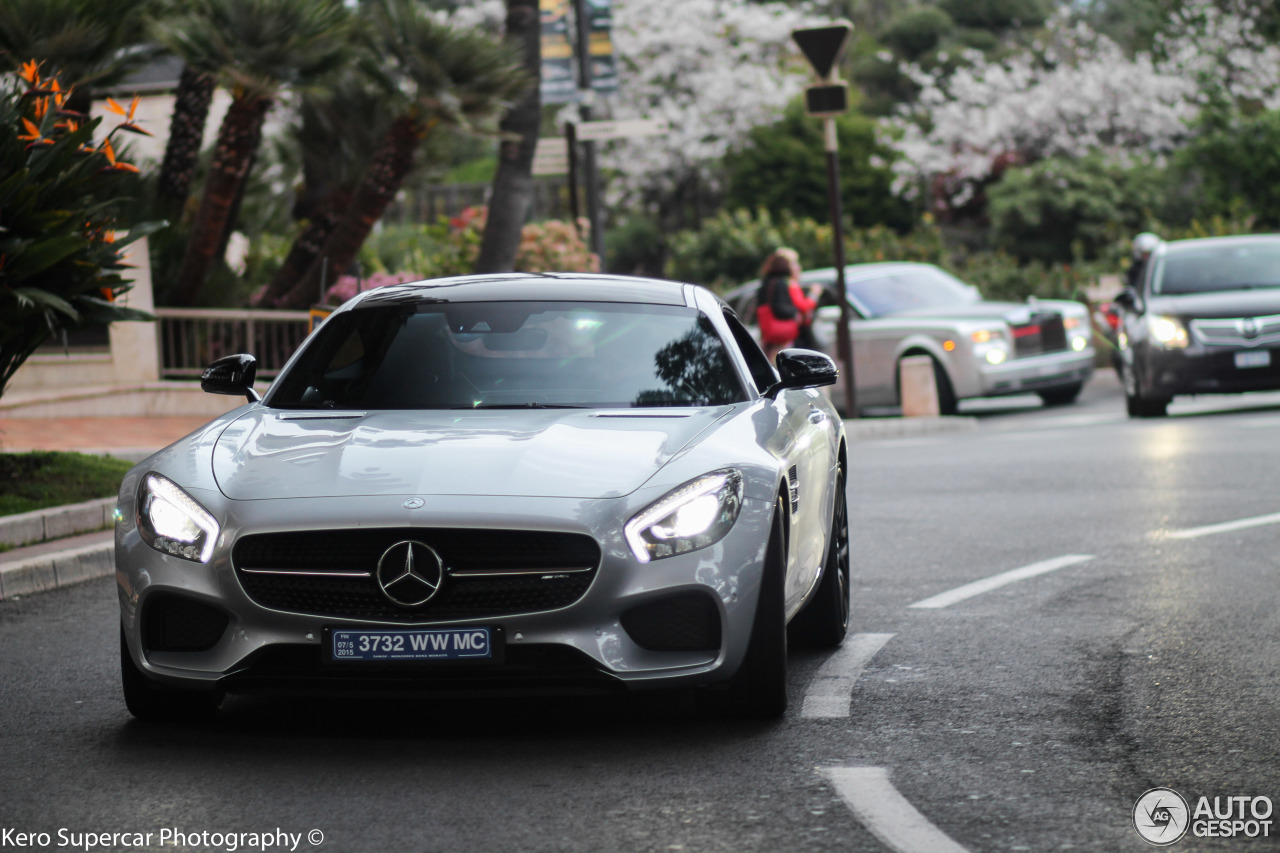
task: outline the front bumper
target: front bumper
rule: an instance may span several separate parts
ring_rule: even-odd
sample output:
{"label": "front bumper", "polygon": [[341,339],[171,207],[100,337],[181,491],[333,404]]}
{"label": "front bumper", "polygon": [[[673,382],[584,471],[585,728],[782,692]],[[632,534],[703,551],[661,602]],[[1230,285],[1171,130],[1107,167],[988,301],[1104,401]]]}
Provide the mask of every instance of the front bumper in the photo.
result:
{"label": "front bumper", "polygon": [[998,365],[980,364],[973,382],[974,393],[966,394],[964,389],[957,387],[957,396],[993,397],[1056,389],[1086,383],[1092,375],[1094,369],[1095,351],[1091,346],[1079,351],[1059,352],[1013,359]]}
{"label": "front bumper", "polygon": [[[536,690],[581,687],[617,689],[703,685],[725,680],[736,671],[745,652],[754,615],[772,504],[746,497],[734,528],[719,543],[701,550],[643,564],[635,560],[621,530],[635,503],[652,499],[634,496],[602,500],[450,497],[429,499],[424,507],[409,511],[400,506],[404,496],[274,501],[226,501],[224,507],[207,507],[224,520],[218,546],[209,565],[194,563],[159,553],[143,542],[127,505],[116,531],[117,579],[123,627],[131,656],[140,670],[153,679],[176,687],[251,692],[317,688],[342,690],[513,687]],[[231,545],[243,534],[270,531],[326,530],[369,527],[474,528],[478,536],[495,529],[548,530],[591,534],[603,553],[596,575],[580,600],[557,610],[461,620],[384,621],[284,612],[261,605],[245,591],[230,561]],[[505,638],[505,662],[489,665],[327,663],[322,645],[326,628],[404,628],[430,625],[483,625],[498,629]],[[641,647],[623,625],[623,615],[638,606],[694,593],[713,603],[721,626],[719,648],[708,651],[656,651]],[[206,605],[226,615],[226,627],[213,645],[201,651],[161,651],[148,647],[146,616],[149,606],[167,596]]]}
{"label": "front bumper", "polygon": [[[1169,350],[1147,347],[1140,357],[1139,375],[1144,395],[1160,397],[1189,394],[1237,393],[1280,389],[1280,349],[1207,346],[1193,343],[1184,349]],[[1270,364],[1263,366],[1239,367],[1236,363],[1236,353],[1265,353]]]}

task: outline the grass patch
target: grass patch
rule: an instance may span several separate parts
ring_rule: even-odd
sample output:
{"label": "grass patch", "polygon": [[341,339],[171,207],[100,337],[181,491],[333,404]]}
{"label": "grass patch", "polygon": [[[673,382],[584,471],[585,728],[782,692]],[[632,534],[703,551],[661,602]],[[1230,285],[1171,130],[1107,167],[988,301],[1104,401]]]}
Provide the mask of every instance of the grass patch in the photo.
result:
{"label": "grass patch", "polygon": [[72,453],[46,451],[16,454],[0,454],[0,515],[10,515],[117,495],[122,478],[134,463],[116,458]]}

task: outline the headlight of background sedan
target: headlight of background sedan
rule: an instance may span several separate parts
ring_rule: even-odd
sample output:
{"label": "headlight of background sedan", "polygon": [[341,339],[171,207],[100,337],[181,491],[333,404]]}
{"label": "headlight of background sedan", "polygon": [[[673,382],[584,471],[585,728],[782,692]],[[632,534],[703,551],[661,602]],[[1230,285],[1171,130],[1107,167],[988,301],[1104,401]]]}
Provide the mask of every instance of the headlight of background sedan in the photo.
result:
{"label": "headlight of background sedan", "polygon": [[1186,328],[1181,321],[1174,317],[1166,316],[1149,316],[1148,321],[1149,332],[1153,341],[1158,345],[1168,349],[1185,348],[1188,344],[1188,337]]}
{"label": "headlight of background sedan", "polygon": [[1087,316],[1064,316],[1064,328],[1068,335],[1071,348],[1076,352],[1081,352],[1089,346],[1089,339],[1092,333],[1091,327]]}
{"label": "headlight of background sedan", "polygon": [[152,547],[161,552],[192,561],[207,563],[211,557],[220,529],[214,517],[173,482],[157,474],[150,474],[143,478],[138,495],[138,526],[143,539]]}
{"label": "headlight of background sedan", "polygon": [[997,365],[1002,364],[1008,359],[1010,352],[1010,346],[1008,338],[1004,329],[980,329],[971,333],[970,338],[973,344],[973,350],[975,357],[985,360],[988,364]]}
{"label": "headlight of background sedan", "polygon": [[742,502],[743,481],[740,472],[730,469],[708,474],[691,481],[665,496],[631,519],[625,526],[626,539],[638,561],[646,563],[652,560],[689,552],[712,545],[726,535],[736,521]]}

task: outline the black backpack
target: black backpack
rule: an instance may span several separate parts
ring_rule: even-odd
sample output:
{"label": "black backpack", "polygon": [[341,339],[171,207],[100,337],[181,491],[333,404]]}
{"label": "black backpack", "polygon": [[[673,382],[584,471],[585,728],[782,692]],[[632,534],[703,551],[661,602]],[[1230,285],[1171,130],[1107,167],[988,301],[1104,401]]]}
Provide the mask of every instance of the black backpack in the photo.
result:
{"label": "black backpack", "polygon": [[773,316],[779,320],[788,320],[795,319],[798,313],[796,306],[792,300],[789,287],[790,279],[788,275],[775,273],[766,276],[762,281],[757,296],[757,305],[768,305],[772,310]]}

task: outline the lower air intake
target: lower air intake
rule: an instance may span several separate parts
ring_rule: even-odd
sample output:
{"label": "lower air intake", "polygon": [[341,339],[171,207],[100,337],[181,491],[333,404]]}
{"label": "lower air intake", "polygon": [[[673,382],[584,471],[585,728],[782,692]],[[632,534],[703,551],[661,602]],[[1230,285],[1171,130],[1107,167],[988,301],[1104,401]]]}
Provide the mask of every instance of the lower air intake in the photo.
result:
{"label": "lower air intake", "polygon": [[626,611],[621,618],[621,623],[634,642],[643,649],[654,651],[712,651],[720,649],[721,633],[719,610],[712,598],[702,593],[684,593],[644,604]]}
{"label": "lower air intake", "polygon": [[209,650],[220,640],[229,622],[227,615],[214,607],[180,596],[165,594],[156,596],[148,601],[143,613],[143,634],[146,650],[156,652],[196,652]]}

